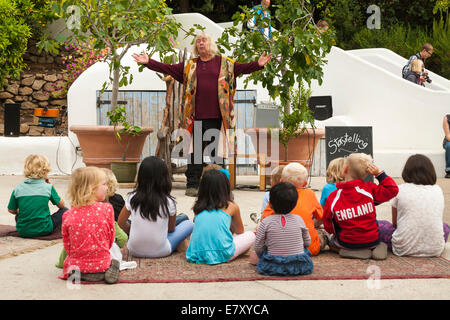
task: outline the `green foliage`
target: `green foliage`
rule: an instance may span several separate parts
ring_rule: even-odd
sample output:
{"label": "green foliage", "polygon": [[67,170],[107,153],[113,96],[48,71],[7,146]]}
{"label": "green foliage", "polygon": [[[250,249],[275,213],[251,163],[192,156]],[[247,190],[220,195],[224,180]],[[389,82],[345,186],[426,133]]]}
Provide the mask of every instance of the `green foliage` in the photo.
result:
{"label": "green foliage", "polygon": [[371,30],[366,28],[356,33],[352,39],[348,43],[348,47],[353,49],[368,48],[387,48],[406,58],[408,58],[419,51],[423,44],[430,40],[427,34],[427,32],[419,29],[414,29],[409,26],[406,27],[402,25],[395,25],[384,28]]}
{"label": "green foliage", "polygon": [[27,51],[27,41],[31,34],[29,26],[26,25],[24,19],[21,15],[14,2],[9,0],[0,0],[0,16],[2,17],[0,20],[0,87],[2,87],[6,76],[9,75],[17,79],[25,66],[22,56]]}
{"label": "green foliage", "polygon": [[[449,19],[450,17],[450,13],[447,12],[445,23],[442,15],[439,21],[435,20],[433,24],[432,37],[432,43],[434,47],[434,54],[430,59],[436,66],[440,66],[440,72],[437,72],[446,78],[450,80],[450,23]],[[430,70],[434,70],[432,64],[429,67]]]}
{"label": "green foliage", "polygon": [[[409,0],[406,6],[404,0],[375,1],[371,0],[321,0],[319,1],[314,1],[316,9],[316,16],[325,19],[332,24],[337,31],[337,36],[339,40],[361,30],[366,27],[366,22],[370,14],[366,12],[367,8],[371,5],[376,5],[380,8],[382,28],[397,24],[411,25],[415,27],[430,28],[433,22],[434,16],[436,12],[445,8],[445,1],[448,8],[448,0]],[[340,32],[353,31],[347,35]]]}
{"label": "green foliage", "polygon": [[[402,0],[393,0],[381,2],[374,2],[370,0],[322,0],[315,2],[316,16],[326,20],[336,32],[337,46],[346,50],[365,48],[387,48],[408,59],[412,55],[418,52],[424,43],[429,42],[435,47],[433,56],[427,60],[426,68],[450,79],[448,49],[448,0],[415,0],[409,1],[407,7]],[[381,29],[367,29],[366,22],[370,15],[366,11],[371,4],[375,4],[381,8]]]}
{"label": "green foliage", "polygon": [[[309,87],[312,80],[316,80],[321,84],[323,75],[322,69],[326,62],[325,55],[330,52],[333,41],[333,32],[326,32],[320,35],[312,17],[312,7],[307,0],[303,4],[297,0],[286,0],[274,6],[275,12],[273,16],[272,25],[277,25],[278,30],[273,30],[271,39],[266,38],[261,32],[245,30],[239,31],[235,26],[248,20],[254,16],[253,10],[241,5],[240,10],[233,15],[233,27],[226,28],[221,38],[217,41],[219,49],[224,54],[226,49],[232,51],[233,56],[240,62],[246,62],[255,60],[265,51],[272,54],[272,58],[262,71],[252,73],[245,81],[246,85],[249,81],[260,82],[268,91],[273,100],[280,99],[281,103],[280,111],[283,130],[286,130],[286,138],[290,137],[299,127],[303,128],[307,124],[313,126],[313,118],[309,117],[301,103],[304,97],[297,99],[294,93],[296,89],[302,94],[306,92],[302,87],[304,81]],[[268,22],[266,17],[262,19],[257,16],[256,23],[261,26]]]}
{"label": "green foliage", "polygon": [[132,83],[133,79],[128,67],[122,65],[121,60],[132,45],[146,44],[149,57],[157,51],[162,55],[174,51],[171,39],[177,37],[180,26],[171,16],[172,12],[163,0],[137,0],[133,1],[123,0],[110,1],[106,0],[83,1],[79,0],[63,0],[56,3],[51,7],[54,11],[66,20],[67,27],[73,34],[67,41],[76,42],[80,45],[88,42],[88,37],[93,37],[92,49],[99,51],[106,47],[108,51],[105,59],[109,65],[110,75],[109,80],[104,83],[102,90],[104,90],[110,82],[112,86],[112,106],[116,107],[118,88]]}
{"label": "green foliage", "polygon": [[369,48],[386,48],[393,51],[407,59],[412,55],[420,51],[423,44],[428,42],[432,44],[434,48],[434,52],[431,58],[426,61],[426,68],[448,79],[450,78],[450,38],[449,15],[448,13],[445,20],[443,16],[438,20],[435,20],[431,31],[410,27],[412,26],[395,25],[377,30],[363,29],[354,36],[352,40],[348,42],[348,47],[352,49]]}
{"label": "green foliage", "polygon": [[[116,137],[119,142],[121,141],[121,134],[127,134],[133,136],[137,136],[142,132],[142,128],[138,126],[133,125],[129,123],[126,117],[126,108],[123,106],[119,106],[106,113],[111,123],[114,127]],[[126,159],[126,154],[129,146],[130,140],[128,140],[127,144],[124,149],[123,154],[122,160],[125,161]],[[123,128],[117,131],[115,127],[122,126]]]}
{"label": "green foliage", "polygon": [[116,132],[116,136],[119,141],[121,140],[121,134],[128,134],[133,136],[137,136],[142,132],[142,128],[130,124],[126,118],[126,108],[122,106],[119,106],[106,113],[111,123],[115,128],[118,126],[123,126],[123,128]]}

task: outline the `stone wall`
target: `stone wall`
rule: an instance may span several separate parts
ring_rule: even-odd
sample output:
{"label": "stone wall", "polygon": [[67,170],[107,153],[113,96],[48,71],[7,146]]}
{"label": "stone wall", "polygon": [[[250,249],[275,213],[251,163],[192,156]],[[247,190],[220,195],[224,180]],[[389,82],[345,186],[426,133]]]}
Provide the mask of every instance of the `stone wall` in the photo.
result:
{"label": "stone wall", "polygon": [[[20,103],[20,135],[29,136],[40,136],[67,135],[67,100],[66,96],[54,97],[51,93],[58,80],[63,79],[65,71],[63,68],[61,57],[43,52],[39,55],[33,41],[30,41],[28,50],[23,59],[28,66],[28,70],[21,74],[20,79],[13,79],[8,77],[6,87],[0,89],[0,135],[4,135],[4,103]],[[59,108],[61,124],[53,128],[50,128],[38,126],[38,118],[33,115],[34,109],[40,107]]]}

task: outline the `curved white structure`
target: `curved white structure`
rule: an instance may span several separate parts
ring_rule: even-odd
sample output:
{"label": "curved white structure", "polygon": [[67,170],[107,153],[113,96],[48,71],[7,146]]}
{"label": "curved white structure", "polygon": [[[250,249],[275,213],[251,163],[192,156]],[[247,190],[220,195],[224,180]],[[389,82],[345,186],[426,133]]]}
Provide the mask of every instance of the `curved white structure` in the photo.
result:
{"label": "curved white structure", "polygon": [[[407,59],[406,59],[392,51],[384,48],[372,48],[370,49],[366,49],[350,50],[345,52],[358,57],[368,62],[378,66],[395,75],[400,77],[402,68],[407,63]],[[426,83],[426,87],[434,90],[443,91],[450,90],[450,81],[447,79],[431,71],[427,70],[432,81],[431,84]]]}
{"label": "curved white structure", "polygon": [[374,157],[378,165],[393,176],[401,176],[401,171],[406,160],[411,154],[422,153],[430,157],[434,164],[439,177],[443,176],[445,169],[444,152],[442,145],[443,134],[442,127],[442,117],[450,111],[450,81],[435,74],[429,73],[434,85],[433,89],[419,86],[402,78],[401,69],[408,61],[385,49],[346,51],[334,46],[327,57],[328,63],[324,69],[324,77],[321,87],[315,81],[312,86],[313,95],[331,95],[333,100],[333,117],[324,121],[316,121],[319,127],[336,125],[349,126],[373,126],[373,135]]}

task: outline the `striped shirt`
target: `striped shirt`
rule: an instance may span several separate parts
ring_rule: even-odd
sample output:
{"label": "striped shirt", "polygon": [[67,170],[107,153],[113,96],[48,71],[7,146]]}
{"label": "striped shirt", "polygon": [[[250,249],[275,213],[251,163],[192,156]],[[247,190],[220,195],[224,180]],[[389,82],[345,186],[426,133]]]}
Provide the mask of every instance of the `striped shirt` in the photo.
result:
{"label": "striped shirt", "polygon": [[289,256],[304,253],[304,247],[309,247],[311,240],[308,229],[300,216],[291,214],[273,214],[263,219],[260,224],[257,231],[254,247],[255,251],[258,255],[262,254],[266,248],[270,255],[281,256]]}

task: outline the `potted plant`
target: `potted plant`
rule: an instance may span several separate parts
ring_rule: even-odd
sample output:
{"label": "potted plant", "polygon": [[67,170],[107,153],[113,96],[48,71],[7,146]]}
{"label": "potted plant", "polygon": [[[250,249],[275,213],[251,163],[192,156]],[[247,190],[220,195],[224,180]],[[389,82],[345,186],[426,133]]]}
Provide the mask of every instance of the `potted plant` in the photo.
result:
{"label": "potted plant", "polygon": [[[114,131],[117,141],[123,146],[123,152],[121,161],[111,161],[111,169],[114,173],[119,183],[120,182],[133,182],[137,172],[137,163],[140,161],[132,160],[127,160],[127,152],[130,146],[130,142],[132,142],[132,137],[138,137],[142,132],[142,128],[139,126],[131,125],[126,118],[126,110],[124,106],[118,107],[108,112],[107,115],[114,127]],[[127,136],[127,139],[122,139],[122,136]],[[144,143],[146,138],[142,139]]]}
{"label": "potted plant", "polygon": [[[70,0],[53,3],[52,8],[58,15],[66,20],[66,26],[70,33],[68,37],[60,35],[55,38],[62,43],[66,41],[73,42],[80,46],[87,43],[96,50],[96,55],[103,51],[103,60],[108,63],[110,73],[109,80],[103,84],[102,93],[110,83],[112,87],[111,109],[110,118],[112,126],[85,126],[81,125],[71,126],[70,130],[76,133],[83,153],[83,160],[86,165],[93,165],[108,167],[111,161],[121,160],[127,153],[127,161],[139,161],[143,146],[133,154],[135,148],[142,145],[127,139],[141,139],[145,141],[146,135],[154,130],[149,127],[143,127],[138,136],[129,133],[137,133],[137,127],[126,122],[125,109],[119,109],[117,101],[119,88],[132,83],[133,75],[129,72],[131,67],[122,65],[122,59],[131,47],[140,44],[147,44],[146,50],[150,56],[157,51],[161,56],[174,50],[171,38],[176,38],[180,25],[171,16],[171,9],[167,7],[164,0],[149,1],[143,0],[121,1],[91,1]],[[45,43],[40,43],[40,47],[46,47]],[[119,139],[115,139],[116,135],[123,136]],[[113,151],[107,148],[113,146]],[[103,133],[107,137],[100,137]],[[143,65],[139,71],[143,71]]]}
{"label": "potted plant", "polygon": [[[302,150],[312,157],[315,145],[308,145],[308,139],[303,138],[305,135],[318,142],[324,131],[318,129],[314,130],[314,120],[307,106],[308,97],[312,93],[309,89],[312,80],[316,80],[321,84],[323,75],[322,68],[326,62],[325,57],[331,50],[334,34],[330,31],[320,33],[314,22],[312,12],[313,7],[308,1],[286,0],[273,6],[275,12],[272,16],[272,37],[268,38],[258,29],[269,22],[268,18],[261,18],[257,15],[256,24],[261,24],[256,30],[240,29],[236,26],[243,24],[254,16],[254,11],[244,6],[240,6],[241,11],[236,13],[233,17],[233,26],[226,28],[218,42],[219,50],[223,53],[228,50],[233,52],[233,56],[238,57],[238,61],[251,61],[263,51],[273,54],[272,58],[262,71],[253,73],[244,80],[245,85],[251,80],[255,83],[260,82],[268,91],[271,98],[275,101],[279,101],[280,119],[279,137],[280,147],[279,156],[286,160],[302,160],[307,165],[309,164],[304,155],[297,155],[295,151]],[[276,129],[258,128],[251,128],[248,132],[257,133],[250,135],[256,148],[264,141],[264,136]],[[299,146],[295,145],[297,138],[303,144]],[[271,150],[268,138],[267,143],[267,150]],[[240,40],[233,42],[232,38]]]}

